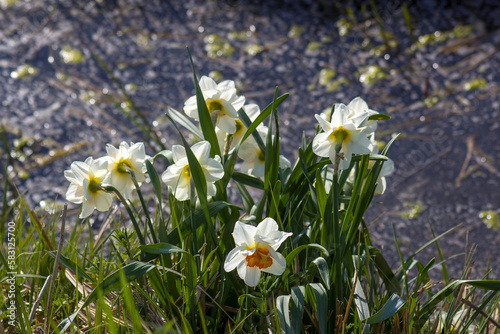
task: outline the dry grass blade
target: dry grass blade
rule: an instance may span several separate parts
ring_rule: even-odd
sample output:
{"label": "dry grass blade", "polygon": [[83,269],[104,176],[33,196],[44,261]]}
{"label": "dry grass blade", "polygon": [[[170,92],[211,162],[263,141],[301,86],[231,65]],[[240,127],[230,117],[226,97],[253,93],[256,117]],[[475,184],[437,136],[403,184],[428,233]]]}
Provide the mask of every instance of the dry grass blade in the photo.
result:
{"label": "dry grass blade", "polygon": [[33,320],[37,309],[42,299],[45,292],[51,281],[52,275],[48,275],[50,276],[47,276],[46,280],[40,292],[38,297],[33,305],[32,309],[29,316],[29,321],[30,325]]}

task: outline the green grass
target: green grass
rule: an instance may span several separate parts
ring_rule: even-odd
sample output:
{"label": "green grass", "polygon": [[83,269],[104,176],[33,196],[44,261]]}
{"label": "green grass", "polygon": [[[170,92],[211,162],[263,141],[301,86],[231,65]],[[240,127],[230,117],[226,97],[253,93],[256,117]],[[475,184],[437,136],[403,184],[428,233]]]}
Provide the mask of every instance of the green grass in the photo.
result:
{"label": "green grass", "polygon": [[[185,146],[193,183],[198,195],[197,201],[179,201],[167,191],[159,176],[157,157],[145,164],[154,191],[145,194],[137,187],[139,200],[122,201],[125,207],[112,210],[99,231],[92,230],[88,220],[79,221],[77,217],[33,211],[19,195],[15,200],[3,191],[1,238],[7,240],[10,226],[15,225],[15,303],[17,333],[36,333],[40,327],[48,332],[119,333],[300,333],[435,333],[441,328],[463,332],[473,324],[480,332],[497,332],[500,280],[469,280],[473,261],[469,258],[459,280],[451,280],[438,242],[446,233],[436,236],[408,258],[400,252],[400,267],[392,269],[380,250],[374,246],[364,216],[372,201],[380,172],[394,138],[379,155],[354,156],[349,169],[336,171],[329,159],[315,156],[310,139],[304,138],[297,163],[287,168],[280,167],[279,106],[289,95],[279,95],[277,88],[274,98],[253,123],[241,109],[238,115],[247,128],[243,141],[254,138],[265,156],[265,175],[259,178],[234,171],[240,144],[221,158],[226,175],[216,183],[217,193],[212,199],[207,197],[207,185],[203,170],[179,127],[179,135]],[[293,233],[278,250],[286,258],[286,269],[282,275],[264,274],[256,288],[247,287],[235,271],[224,272],[224,260],[234,245],[232,234],[237,220],[258,223],[268,216],[278,223],[280,230]],[[8,307],[11,302],[9,281],[9,247],[4,241],[0,249],[1,319],[4,330],[9,328]],[[212,156],[221,154],[211,117],[194,73],[202,134],[212,145]],[[176,126],[181,125],[199,138],[199,129],[182,113],[170,110],[167,116]],[[440,261],[419,262],[418,256],[422,248],[437,247]],[[271,131],[264,142],[255,131],[265,120]],[[442,283],[432,281],[428,272],[436,267],[442,269]],[[344,190],[351,170],[355,171],[356,178],[349,192]],[[228,185],[241,196],[236,203],[229,202]],[[162,156],[172,164],[172,153],[165,148]],[[4,190],[11,183],[4,173]],[[463,309],[459,323],[452,318]],[[327,178],[333,182],[328,192],[326,185]],[[396,234],[394,243],[400,250]],[[4,146],[10,145],[4,136]],[[377,116],[381,121],[389,117]]]}

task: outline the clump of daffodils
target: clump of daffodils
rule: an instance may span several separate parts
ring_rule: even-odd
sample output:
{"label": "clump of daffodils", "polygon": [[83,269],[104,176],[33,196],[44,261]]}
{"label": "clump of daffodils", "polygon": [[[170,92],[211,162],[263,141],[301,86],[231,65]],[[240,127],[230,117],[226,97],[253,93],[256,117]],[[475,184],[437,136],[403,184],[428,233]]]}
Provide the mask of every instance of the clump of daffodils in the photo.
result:
{"label": "clump of daffodils", "polygon": [[236,247],[230,251],[225,261],[224,266],[225,271],[230,272],[236,268],[239,276],[248,286],[253,287],[257,286],[261,277],[261,272],[264,272],[276,275],[281,275],[285,271],[286,265],[286,261],[283,255],[277,252],[280,246],[292,233],[279,231],[278,225],[274,219],[270,218],[266,218],[256,226],[257,227],[237,221],[234,228],[233,236]]}
{"label": "clump of daffodils", "polygon": [[[174,164],[170,165],[162,175],[162,181],[167,184],[172,194],[180,201],[191,199],[193,189],[191,171],[185,148],[179,145],[172,145],[172,152]],[[191,149],[202,168],[207,184],[207,197],[215,196],[216,192],[216,187],[214,182],[220,180],[224,175],[224,170],[219,155],[214,158],[210,158],[210,143],[207,141],[202,141],[193,145]]]}
{"label": "clump of daffodils", "polygon": [[96,159],[89,157],[84,162],[76,161],[71,164],[71,169],[64,172],[65,177],[71,183],[66,194],[66,199],[71,202],[77,204],[82,204],[82,209],[80,214],[80,218],[85,218],[91,215],[94,210],[103,211],[108,211],[112,203],[113,195],[105,188],[110,186],[114,188],[122,195],[124,199],[128,199],[134,187],[133,174],[139,184],[145,180],[145,161],[147,158],[143,143],[130,143],[122,142],[118,149],[108,143],[107,150],[108,156],[103,157]]}
{"label": "clump of daffodils", "polygon": [[[332,109],[326,109],[319,115],[315,115],[323,131],[315,136],[313,143],[313,150],[318,156],[325,157],[329,157],[334,165],[336,158],[339,162],[339,169],[348,169],[353,154],[379,154],[379,148],[375,140],[375,132],[377,128],[377,121],[368,119],[370,116],[379,114],[378,112],[370,109],[365,101],[359,97],[355,97],[347,106],[343,104],[335,104],[332,115]],[[375,194],[383,194],[387,186],[386,177],[392,173],[394,169],[394,162],[389,158],[383,164],[377,179],[377,185],[375,190]],[[333,170],[327,169],[325,181],[325,188],[328,193],[331,187]],[[353,169],[348,178],[349,183],[353,184],[355,180],[355,173]],[[374,161],[370,159],[368,170],[373,167]]]}

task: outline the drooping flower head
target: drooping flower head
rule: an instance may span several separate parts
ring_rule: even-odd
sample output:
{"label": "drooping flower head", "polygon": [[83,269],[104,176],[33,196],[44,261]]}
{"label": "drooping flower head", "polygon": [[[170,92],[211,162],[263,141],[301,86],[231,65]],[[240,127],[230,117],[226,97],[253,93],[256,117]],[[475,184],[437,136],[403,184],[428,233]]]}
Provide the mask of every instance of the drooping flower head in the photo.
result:
{"label": "drooping flower head", "polygon": [[[172,152],[174,164],[170,165],[162,175],[162,180],[168,185],[170,190],[179,201],[184,201],[190,199],[193,191],[191,183],[192,178],[187,156],[184,146],[179,145],[172,145]],[[210,143],[207,141],[200,141],[192,146],[191,149],[201,166],[207,183],[207,195],[210,197],[216,195],[216,187],[214,182],[220,180],[224,174],[224,170],[218,155],[213,158],[210,157]]]}
{"label": "drooping flower head", "polygon": [[344,104],[336,104],[331,122],[327,121],[317,114],[315,116],[324,132],[317,134],[313,140],[313,152],[319,156],[324,157],[329,157],[334,162],[337,152],[343,154],[343,158],[340,162],[339,169],[347,169],[351,163],[352,154],[369,154],[372,145],[365,132],[366,127],[364,126],[369,116],[367,112],[360,113],[349,118],[349,111]]}
{"label": "drooping flower head", "polygon": [[[238,157],[243,160],[241,167],[241,171],[248,174],[259,177],[265,177],[265,154],[260,148],[253,136],[249,136],[244,143],[242,143],[238,152]],[[259,135],[264,143],[266,140],[268,129],[266,126],[259,126],[257,129]],[[281,155],[280,158],[280,168],[286,168],[291,166],[290,161]]]}
{"label": "drooping flower head", "polygon": [[286,261],[283,255],[276,251],[280,246],[292,233],[283,232],[278,230],[278,224],[271,218],[265,218],[257,227],[237,221],[232,234],[236,245],[234,249],[230,251],[225,261],[224,266],[225,271],[229,272],[237,268],[238,275],[243,279],[248,286],[254,287],[259,283],[261,275],[261,271],[277,275],[282,275],[286,267]]}
{"label": "drooping flower head", "polygon": [[131,143],[121,142],[118,149],[109,143],[106,148],[108,154],[107,158],[108,162],[108,169],[110,173],[110,183],[127,199],[134,188],[133,178],[127,170],[132,170],[139,184],[145,181],[145,161],[147,157],[145,153],[145,148],[143,143]]}
{"label": "drooping flower head", "polygon": [[71,202],[78,204],[82,204],[82,209],[80,214],[80,218],[86,218],[96,209],[99,211],[108,211],[112,202],[112,195],[102,190],[100,185],[107,183],[109,176],[107,168],[108,160],[104,158],[94,159],[90,157],[83,162],[77,160],[71,164],[71,169],[63,172],[67,180],[71,182],[66,194],[66,199]]}
{"label": "drooping flower head", "polygon": [[[238,117],[237,112],[245,103],[245,98],[242,96],[237,96],[234,81],[227,80],[220,83],[216,84],[214,80],[206,76],[202,76],[199,82],[199,85],[206,103],[208,110],[213,118],[216,117],[216,126],[223,131],[230,134],[235,133],[237,128],[235,119]],[[194,95],[185,101],[184,110],[186,114],[196,120],[199,120],[196,95]]]}

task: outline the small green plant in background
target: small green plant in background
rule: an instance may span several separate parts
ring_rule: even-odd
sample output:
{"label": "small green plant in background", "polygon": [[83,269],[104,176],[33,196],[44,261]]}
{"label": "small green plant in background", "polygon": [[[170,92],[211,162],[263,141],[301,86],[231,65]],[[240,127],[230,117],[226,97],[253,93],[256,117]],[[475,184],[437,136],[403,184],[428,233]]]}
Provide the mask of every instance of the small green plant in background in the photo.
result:
{"label": "small green plant in background", "polygon": [[[373,246],[364,216],[376,195],[385,193],[387,175],[395,168],[387,154],[397,135],[379,152],[375,139],[377,123],[390,118],[371,109],[360,97],[346,105],[339,103],[317,117],[318,127],[313,140],[303,137],[298,152],[298,161],[293,164],[280,154],[279,107],[288,96],[275,94],[270,104],[262,110],[256,105],[245,104],[245,98],[237,94],[234,82],[228,80],[218,83],[205,76],[198,80],[193,70],[196,94],[185,102],[184,113],[169,108],[165,116],[175,125],[182,143],[147,156],[144,143],[121,143],[118,148],[108,144],[106,156],[73,163],[64,175],[69,182],[66,200],[81,205],[79,217],[63,217],[63,221],[76,218],[72,231],[66,232],[55,215],[40,218],[20,197],[3,212],[3,225],[14,228],[15,251],[2,246],[2,321],[4,329],[11,326],[8,306],[14,305],[16,317],[14,325],[19,333],[54,332],[131,333],[432,333],[473,330],[480,332],[497,327],[500,280],[468,280],[469,261],[460,280],[450,281],[447,277],[445,259],[421,263],[416,256],[424,248],[434,243],[441,254],[436,237],[408,258],[401,257],[400,267],[393,271],[378,248]],[[89,218],[95,210],[108,213],[97,234],[90,226]],[[438,264],[443,270],[444,286],[430,280],[429,271]],[[140,186],[148,179],[152,186],[152,194],[143,193]],[[181,127],[191,133],[190,142],[184,137]],[[158,171],[162,159],[169,167]],[[2,237],[8,238],[9,228],[2,230]],[[116,197],[121,205],[111,208]],[[70,235],[66,242],[61,242],[62,235]]]}

